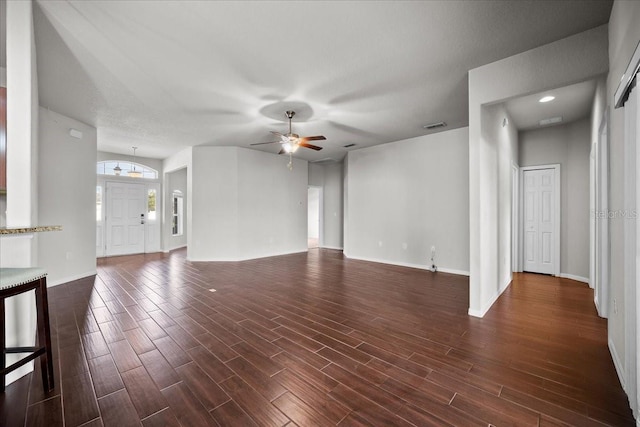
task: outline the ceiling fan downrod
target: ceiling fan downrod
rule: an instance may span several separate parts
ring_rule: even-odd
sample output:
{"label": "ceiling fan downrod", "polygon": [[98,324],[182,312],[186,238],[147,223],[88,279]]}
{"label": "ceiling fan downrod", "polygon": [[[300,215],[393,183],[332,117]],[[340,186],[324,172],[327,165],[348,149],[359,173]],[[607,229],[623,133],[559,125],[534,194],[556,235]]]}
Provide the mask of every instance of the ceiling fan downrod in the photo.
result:
{"label": "ceiling fan downrod", "polygon": [[290,111],[286,111],[286,115],[289,120],[289,135],[292,134],[292,125],[291,123],[292,119],[295,115],[295,111],[289,110]]}

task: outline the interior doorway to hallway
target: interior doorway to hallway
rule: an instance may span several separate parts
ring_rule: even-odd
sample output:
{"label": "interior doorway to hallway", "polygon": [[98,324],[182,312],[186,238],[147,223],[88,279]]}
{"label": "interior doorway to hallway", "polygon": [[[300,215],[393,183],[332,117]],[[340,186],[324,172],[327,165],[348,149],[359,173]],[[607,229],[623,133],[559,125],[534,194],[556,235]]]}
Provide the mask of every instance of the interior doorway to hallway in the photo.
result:
{"label": "interior doorway to hallway", "polygon": [[321,187],[308,186],[308,248],[318,248],[320,245],[320,234],[321,226],[320,222],[321,216],[320,214],[321,210]]}

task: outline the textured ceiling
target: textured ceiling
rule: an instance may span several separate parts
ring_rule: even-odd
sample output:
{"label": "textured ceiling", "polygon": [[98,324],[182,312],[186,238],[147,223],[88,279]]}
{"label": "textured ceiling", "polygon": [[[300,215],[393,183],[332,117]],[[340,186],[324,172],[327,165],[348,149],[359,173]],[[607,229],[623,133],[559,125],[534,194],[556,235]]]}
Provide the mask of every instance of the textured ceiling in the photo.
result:
{"label": "textured ceiling", "polygon": [[[164,158],[186,147],[196,145],[241,146],[273,140],[269,130],[286,131],[285,110],[292,108],[297,112],[292,131],[302,135],[326,135],[322,151],[299,149],[295,156],[308,160],[342,159],[347,151],[343,145],[356,144],[354,149],[427,134],[422,125],[444,120],[450,129],[468,125],[468,70],[609,22],[612,1],[416,1],[336,2],[98,1],[37,1],[34,14],[41,105],[98,127],[98,150],[130,154],[132,145],[139,146],[138,156]],[[280,148],[278,143],[255,148],[276,153]]]}

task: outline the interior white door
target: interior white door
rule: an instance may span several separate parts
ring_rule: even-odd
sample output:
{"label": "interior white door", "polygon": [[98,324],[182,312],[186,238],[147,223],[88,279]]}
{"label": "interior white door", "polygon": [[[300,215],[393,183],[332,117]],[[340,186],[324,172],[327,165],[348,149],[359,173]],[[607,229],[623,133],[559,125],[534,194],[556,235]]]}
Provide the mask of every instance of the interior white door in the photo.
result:
{"label": "interior white door", "polygon": [[555,184],[556,180],[555,169],[538,169],[523,171],[524,209],[524,271],[548,274],[555,274],[555,249],[556,229],[556,209]]}
{"label": "interior white door", "polygon": [[145,215],[147,211],[145,185],[141,184],[112,182],[106,182],[106,256],[121,255],[145,252]]}

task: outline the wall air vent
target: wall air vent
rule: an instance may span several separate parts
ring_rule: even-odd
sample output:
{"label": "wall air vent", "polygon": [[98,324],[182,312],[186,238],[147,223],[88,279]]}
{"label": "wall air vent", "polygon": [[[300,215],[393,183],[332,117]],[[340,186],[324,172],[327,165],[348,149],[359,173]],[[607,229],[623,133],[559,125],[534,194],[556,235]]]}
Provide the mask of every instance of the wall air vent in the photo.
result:
{"label": "wall air vent", "polygon": [[423,126],[424,129],[430,130],[439,128],[444,127],[445,127],[448,125],[444,122],[436,122],[438,123],[433,123],[426,125]]}
{"label": "wall air vent", "polygon": [[342,146],[345,148],[350,148],[355,146],[357,144],[351,143],[346,145]]}
{"label": "wall air vent", "polygon": [[558,117],[554,117],[546,119],[540,120],[539,123],[540,126],[545,126],[562,122],[563,120],[562,116],[556,116]]}

